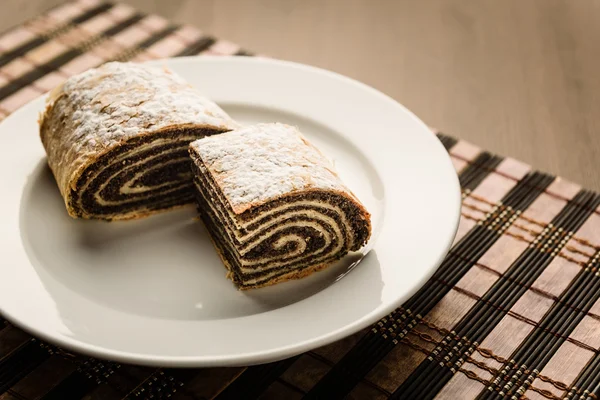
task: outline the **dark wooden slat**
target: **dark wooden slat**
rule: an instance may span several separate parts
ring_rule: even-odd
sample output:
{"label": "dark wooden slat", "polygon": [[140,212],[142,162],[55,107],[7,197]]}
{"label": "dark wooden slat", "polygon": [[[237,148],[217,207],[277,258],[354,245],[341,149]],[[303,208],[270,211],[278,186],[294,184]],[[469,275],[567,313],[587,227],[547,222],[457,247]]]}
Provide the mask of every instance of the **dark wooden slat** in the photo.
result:
{"label": "dark wooden slat", "polygon": [[240,376],[216,397],[216,400],[256,399],[291,365],[298,359],[298,356],[281,361],[247,368]]}

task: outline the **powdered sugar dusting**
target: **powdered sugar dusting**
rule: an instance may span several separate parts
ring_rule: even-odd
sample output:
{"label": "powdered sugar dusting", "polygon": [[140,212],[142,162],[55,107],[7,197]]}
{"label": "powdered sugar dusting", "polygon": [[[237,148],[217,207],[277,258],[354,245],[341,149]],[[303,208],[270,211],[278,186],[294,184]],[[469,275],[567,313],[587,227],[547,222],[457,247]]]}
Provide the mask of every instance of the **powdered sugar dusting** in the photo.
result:
{"label": "powdered sugar dusting", "polygon": [[224,130],[233,129],[240,126],[214,103],[200,95],[198,91],[177,75],[169,71],[133,63],[111,62],[72,77],[50,94],[46,111],[41,120],[42,128],[46,119],[51,119],[52,132],[43,132],[42,137],[52,167],[62,192],[71,183],[83,167],[92,162],[99,154],[117,146],[127,140],[138,135],[151,133],[178,126],[204,126]]}
{"label": "powdered sugar dusting", "polygon": [[218,184],[236,213],[240,213],[255,205],[261,204],[289,193],[312,189],[347,191],[328,159],[316,148],[306,140],[296,128],[285,124],[276,123],[272,124],[260,124],[215,136],[203,138],[193,142],[190,147],[199,156]]}

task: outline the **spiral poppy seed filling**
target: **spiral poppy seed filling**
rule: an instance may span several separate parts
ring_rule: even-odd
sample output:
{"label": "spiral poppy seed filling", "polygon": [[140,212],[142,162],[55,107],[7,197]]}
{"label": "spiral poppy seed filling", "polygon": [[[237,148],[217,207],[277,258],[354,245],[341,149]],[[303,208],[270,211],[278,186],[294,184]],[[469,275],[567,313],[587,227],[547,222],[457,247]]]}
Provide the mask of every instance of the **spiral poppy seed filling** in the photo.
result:
{"label": "spiral poppy seed filling", "polygon": [[98,216],[127,213],[144,208],[148,210],[156,210],[193,202],[192,176],[189,165],[188,145],[191,141],[217,132],[205,129],[178,129],[147,137],[138,137],[102,156],[83,173],[71,193],[71,207],[79,216],[84,214]]}
{"label": "spiral poppy seed filling", "polygon": [[291,279],[304,277],[329,265],[351,251],[359,250],[367,241],[371,233],[370,215],[358,200],[343,184],[325,157],[294,128],[283,124],[261,124],[194,141],[190,146],[190,154],[193,161],[194,185],[199,212],[228,271],[228,276],[241,289],[256,288]]}
{"label": "spiral poppy seed filling", "polygon": [[228,131],[239,126],[215,104],[203,97],[180,77],[169,71],[131,63],[112,62],[70,78],[49,95],[47,107],[40,120],[40,135],[48,157],[48,163],[53,172],[69,213],[72,217],[111,220],[136,218],[193,202],[194,195],[188,150],[189,143],[200,138]]}

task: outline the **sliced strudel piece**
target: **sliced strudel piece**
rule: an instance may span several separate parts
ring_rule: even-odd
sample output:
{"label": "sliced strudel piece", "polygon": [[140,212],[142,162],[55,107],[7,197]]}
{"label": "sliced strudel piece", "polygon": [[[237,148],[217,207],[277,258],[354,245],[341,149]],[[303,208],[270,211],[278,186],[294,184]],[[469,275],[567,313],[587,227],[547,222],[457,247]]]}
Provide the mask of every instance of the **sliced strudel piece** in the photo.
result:
{"label": "sliced strudel piece", "polygon": [[112,62],[72,77],[49,94],[47,106],[40,118],[40,135],[47,154],[49,164],[65,202],[68,213],[74,217],[110,220],[138,218],[158,211],[193,202],[193,189],[188,152],[189,142],[205,136],[225,132],[238,126],[226,113],[173,72],[132,63]]}
{"label": "sliced strudel piece", "polygon": [[227,269],[229,278],[241,289],[260,287],[291,279],[301,278],[321,269],[352,251],[360,249],[369,239],[371,230],[370,215],[359,201],[342,182],[325,156],[304,138],[296,128],[281,124],[261,124],[194,141],[189,147],[195,171],[194,178],[200,214]]}

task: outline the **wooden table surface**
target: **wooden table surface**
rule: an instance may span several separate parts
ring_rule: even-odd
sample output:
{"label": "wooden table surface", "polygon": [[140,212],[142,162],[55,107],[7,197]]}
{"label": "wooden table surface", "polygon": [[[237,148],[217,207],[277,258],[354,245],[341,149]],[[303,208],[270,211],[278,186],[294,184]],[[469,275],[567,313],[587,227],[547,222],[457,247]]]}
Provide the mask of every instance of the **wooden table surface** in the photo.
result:
{"label": "wooden table surface", "polygon": [[[194,24],[206,32],[235,42],[250,50],[277,58],[292,60],[327,68],[360,80],[390,95],[408,107],[430,125],[501,154],[518,158],[540,169],[569,178],[591,189],[600,190],[600,175],[597,171],[600,154],[600,0],[192,0],[125,0],[140,10],[160,14],[177,22]],[[0,29],[5,30],[61,2],[57,0],[3,0],[3,11],[0,15]]]}

